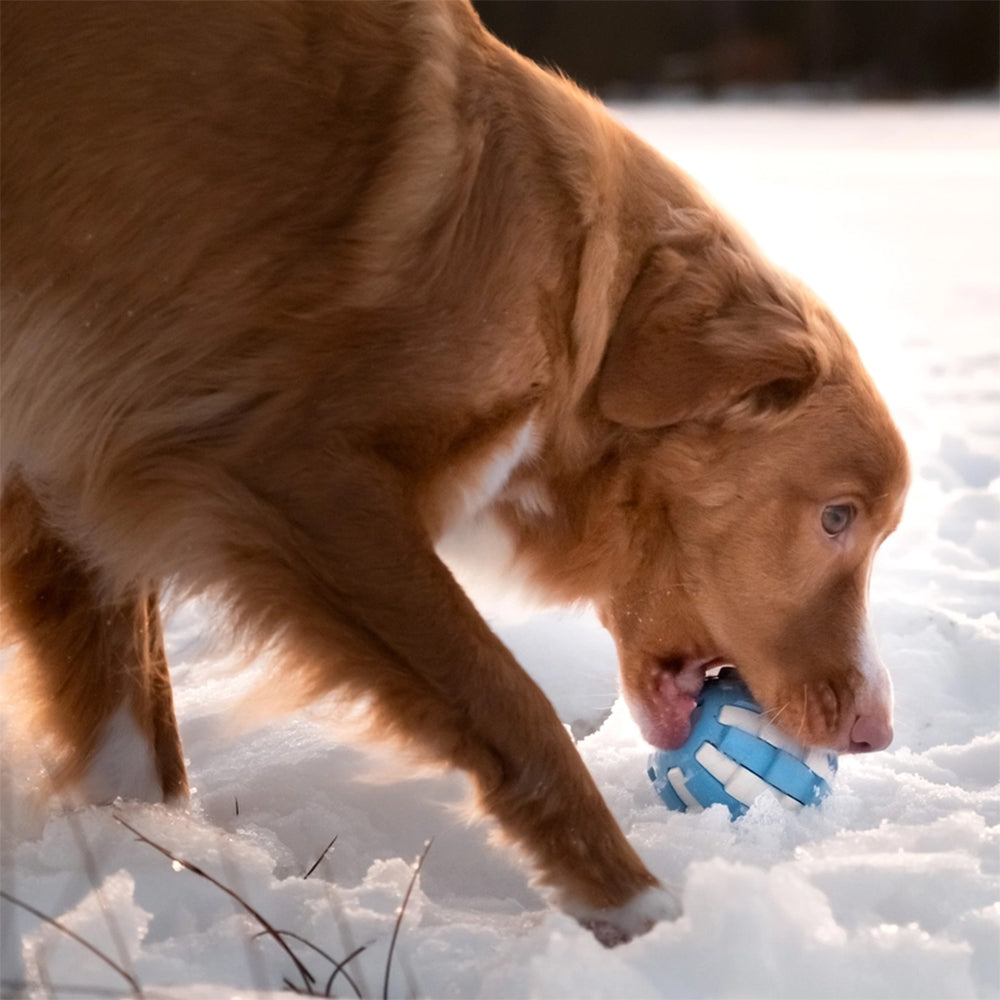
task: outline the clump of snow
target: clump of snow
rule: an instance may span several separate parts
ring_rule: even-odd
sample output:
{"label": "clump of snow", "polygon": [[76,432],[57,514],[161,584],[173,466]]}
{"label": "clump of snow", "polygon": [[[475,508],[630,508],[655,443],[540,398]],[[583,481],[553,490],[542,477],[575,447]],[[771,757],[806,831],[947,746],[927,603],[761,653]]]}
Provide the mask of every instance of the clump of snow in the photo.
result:
{"label": "clump of snow", "polygon": [[[130,825],[236,891],[278,929],[296,933],[338,961],[365,946],[332,983],[338,996],[381,995],[397,913],[424,844],[434,840],[402,923],[390,971],[388,994],[436,997],[998,997],[1000,992],[1000,425],[996,233],[1000,231],[1000,119],[994,106],[745,109],[639,105],[616,108],[620,117],[702,181],[753,232],[770,256],[808,280],[846,322],[894,408],[914,454],[914,481],[907,518],[880,555],[872,585],[873,617],[896,685],[897,737],[888,752],[841,759],[833,795],[820,806],[791,815],[765,799],[735,824],[721,806],[693,816],[667,812],[645,776],[647,751],[616,694],[613,647],[592,616],[580,612],[513,616],[508,606],[484,604],[501,634],[553,699],[618,819],[651,868],[683,895],[684,914],[628,945],[608,952],[533,892],[517,856],[489,845],[490,824],[467,825],[465,779],[448,773],[400,777],[399,762],[331,741],[318,709],[236,737],[226,716],[252,681],[208,645],[213,609],[198,603],[183,606],[169,623],[168,637],[180,722],[196,792],[188,809],[121,804],[117,811]],[[37,808],[25,791],[32,779],[6,764],[1,785],[3,889],[81,934],[155,995],[192,1000],[303,986],[293,964],[248,912],[220,890],[137,840],[106,808],[63,813]],[[3,996],[25,981],[29,995],[128,994],[123,977],[40,919],[5,903],[0,928]],[[288,939],[323,991],[335,967],[322,955]],[[337,840],[309,878],[304,877],[334,836]]]}

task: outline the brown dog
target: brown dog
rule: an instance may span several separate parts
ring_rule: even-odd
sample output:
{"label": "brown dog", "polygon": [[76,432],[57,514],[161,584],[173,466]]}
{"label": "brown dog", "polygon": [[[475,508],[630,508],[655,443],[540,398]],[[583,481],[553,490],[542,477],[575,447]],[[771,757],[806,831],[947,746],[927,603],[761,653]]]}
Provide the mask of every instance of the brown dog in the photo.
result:
{"label": "brown dog", "polygon": [[610,943],[644,930],[675,905],[625,841],[547,700],[495,637],[435,553],[435,542],[464,517],[492,517],[506,532],[534,583],[551,598],[592,601],[618,644],[625,693],[646,739],[662,747],[682,744],[706,667],[731,660],[782,728],[804,742],[846,751],[881,748],[891,739],[889,683],[865,630],[867,581],[874,550],[899,519],[907,475],[904,446],[845,333],[808,291],[771,267],[680,171],[611,120],[596,102],[497,43],[465,3],[61,4],[5,3],[2,22],[3,592],[9,628],[34,672],[52,736],[63,749],[58,780],[88,799],[181,797],[187,789],[157,611],[161,583],[219,596],[246,637],[269,645],[306,697],[335,688],[368,700],[374,731],[471,774],[481,805],[525,851],[562,906]]}

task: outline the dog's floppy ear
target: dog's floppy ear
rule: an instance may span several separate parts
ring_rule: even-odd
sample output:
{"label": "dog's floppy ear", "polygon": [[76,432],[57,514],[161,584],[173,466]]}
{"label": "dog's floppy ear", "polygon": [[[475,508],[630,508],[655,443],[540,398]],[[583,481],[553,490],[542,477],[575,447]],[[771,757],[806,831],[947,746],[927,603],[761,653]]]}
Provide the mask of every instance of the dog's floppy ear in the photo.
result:
{"label": "dog's floppy ear", "polygon": [[607,420],[637,429],[664,427],[685,421],[718,419],[740,408],[745,412],[786,407],[801,397],[816,380],[821,364],[803,318],[777,299],[767,281],[754,277],[749,267],[734,271],[734,251],[691,257],[663,247],[651,254],[628,294],[611,335],[597,382],[598,407]]}

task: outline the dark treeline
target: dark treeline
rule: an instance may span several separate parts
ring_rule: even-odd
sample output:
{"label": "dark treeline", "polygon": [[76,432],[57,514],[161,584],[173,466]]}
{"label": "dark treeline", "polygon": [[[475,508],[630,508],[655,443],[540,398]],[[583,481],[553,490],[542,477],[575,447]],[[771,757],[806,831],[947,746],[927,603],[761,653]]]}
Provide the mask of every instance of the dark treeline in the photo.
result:
{"label": "dark treeline", "polygon": [[556,67],[585,86],[605,96],[635,96],[672,91],[706,97],[749,90],[797,89],[818,95],[864,98],[918,98],[995,93],[1000,75],[1000,4],[995,0],[474,0],[477,9],[491,31],[525,55]]}

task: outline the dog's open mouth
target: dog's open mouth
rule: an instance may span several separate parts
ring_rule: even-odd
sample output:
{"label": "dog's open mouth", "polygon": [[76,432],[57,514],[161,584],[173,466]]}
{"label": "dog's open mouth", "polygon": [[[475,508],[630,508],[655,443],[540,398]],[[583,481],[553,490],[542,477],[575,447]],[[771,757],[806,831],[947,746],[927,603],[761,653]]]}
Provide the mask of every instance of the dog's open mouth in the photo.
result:
{"label": "dog's open mouth", "polygon": [[706,677],[729,662],[721,657],[651,657],[646,692],[641,704],[630,706],[644,739],[653,746],[662,749],[677,749],[687,741],[691,733],[693,712]]}

